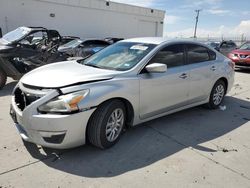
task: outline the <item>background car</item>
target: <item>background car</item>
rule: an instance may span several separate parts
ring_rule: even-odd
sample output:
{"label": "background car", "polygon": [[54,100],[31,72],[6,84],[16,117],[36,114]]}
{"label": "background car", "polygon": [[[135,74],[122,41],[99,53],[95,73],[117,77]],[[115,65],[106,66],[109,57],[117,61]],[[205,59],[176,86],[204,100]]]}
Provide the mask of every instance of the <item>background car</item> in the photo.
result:
{"label": "background car", "polygon": [[247,42],[240,46],[239,48],[232,51],[228,55],[229,58],[235,63],[236,67],[241,68],[250,68],[250,41],[248,42]]}
{"label": "background car", "polygon": [[124,38],[116,38],[112,37],[108,37],[103,40],[110,42],[108,43],[112,43],[112,44],[122,40],[124,40]]}
{"label": "background car", "polygon": [[67,43],[71,41],[76,39],[80,39],[80,37],[72,36],[62,36],[61,38],[60,45],[66,44]]}
{"label": "background car", "polygon": [[21,78],[24,74],[33,69],[48,63],[65,60],[57,53],[57,49],[60,44],[62,38],[58,31],[54,30],[49,30],[43,27],[20,27],[4,35],[0,40],[0,89],[5,85],[7,77],[10,77],[16,80]]}
{"label": "background car", "polygon": [[107,41],[99,39],[75,39],[63,45],[59,46],[58,50],[60,53],[68,55],[70,57],[86,57],[92,55],[97,52],[110,45],[111,43]]}
{"label": "background car", "polygon": [[231,40],[227,41],[222,41],[220,44],[220,45],[217,50],[223,54],[223,55],[227,57],[229,53],[233,50],[237,48],[237,47],[236,43]]}
{"label": "background car", "polygon": [[205,44],[217,50],[218,51],[220,44],[220,42],[212,41],[208,41],[210,42],[205,42]]}

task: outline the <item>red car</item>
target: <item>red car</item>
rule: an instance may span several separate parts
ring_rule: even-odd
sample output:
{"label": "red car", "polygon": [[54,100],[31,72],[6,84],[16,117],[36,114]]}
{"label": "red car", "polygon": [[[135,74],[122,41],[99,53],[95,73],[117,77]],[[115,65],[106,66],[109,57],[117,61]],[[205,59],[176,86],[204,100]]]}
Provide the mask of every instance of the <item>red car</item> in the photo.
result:
{"label": "red car", "polygon": [[250,42],[247,42],[245,43],[237,49],[234,50],[229,53],[228,56],[234,63],[235,61],[235,66],[241,68],[250,68]]}

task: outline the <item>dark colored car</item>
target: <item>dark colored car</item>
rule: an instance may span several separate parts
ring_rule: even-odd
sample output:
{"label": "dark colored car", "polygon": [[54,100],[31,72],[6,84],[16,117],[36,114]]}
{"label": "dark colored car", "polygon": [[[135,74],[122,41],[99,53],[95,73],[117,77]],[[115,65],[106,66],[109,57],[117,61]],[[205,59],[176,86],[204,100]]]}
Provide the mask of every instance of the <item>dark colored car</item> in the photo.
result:
{"label": "dark colored car", "polygon": [[220,44],[219,48],[217,49],[215,50],[217,50],[223,54],[223,55],[228,56],[229,53],[233,50],[237,48],[237,45],[231,40],[227,41],[222,41]]}
{"label": "dark colored car", "polygon": [[124,40],[124,38],[118,38],[108,37],[104,39],[106,41],[113,44],[114,43],[115,43],[119,41]]}
{"label": "dark colored car", "polygon": [[62,45],[67,43],[71,41],[76,39],[80,39],[80,37],[72,36],[63,36],[62,35],[60,44]]}
{"label": "dark colored car", "polygon": [[75,39],[63,45],[59,46],[58,51],[64,55],[68,55],[70,57],[86,57],[92,55],[97,52],[110,45],[111,43],[107,41],[99,39]]}
{"label": "dark colored car", "polygon": [[220,42],[216,42],[211,41],[207,42],[205,44],[217,50],[218,51],[220,44]]}
{"label": "dark colored car", "polygon": [[239,48],[232,51],[228,55],[229,58],[235,63],[236,67],[243,68],[250,68],[250,41],[248,42],[247,42],[240,46]]}
{"label": "dark colored car", "polygon": [[20,79],[24,74],[37,67],[50,63],[64,60],[65,58],[60,56],[62,55],[57,52],[57,49],[61,43],[62,38],[57,30],[49,30],[43,27],[20,27],[4,35],[0,40],[0,89],[4,86],[8,76],[16,80]]}

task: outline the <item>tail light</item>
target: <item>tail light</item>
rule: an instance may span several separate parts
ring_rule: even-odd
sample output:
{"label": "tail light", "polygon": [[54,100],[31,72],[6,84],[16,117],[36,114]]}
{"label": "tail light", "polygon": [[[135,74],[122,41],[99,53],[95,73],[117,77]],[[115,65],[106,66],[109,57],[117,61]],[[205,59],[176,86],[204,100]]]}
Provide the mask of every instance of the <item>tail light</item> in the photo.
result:
{"label": "tail light", "polygon": [[233,61],[229,61],[231,62],[228,62],[228,64],[234,71],[235,67],[235,63]]}

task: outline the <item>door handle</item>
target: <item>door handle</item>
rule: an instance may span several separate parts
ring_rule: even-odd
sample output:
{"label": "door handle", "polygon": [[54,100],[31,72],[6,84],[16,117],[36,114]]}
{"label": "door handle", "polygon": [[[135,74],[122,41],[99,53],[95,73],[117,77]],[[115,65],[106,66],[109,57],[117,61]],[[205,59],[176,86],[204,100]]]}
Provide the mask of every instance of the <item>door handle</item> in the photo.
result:
{"label": "door handle", "polygon": [[187,78],[187,74],[185,73],[184,73],[180,75],[179,78],[186,79]]}
{"label": "door handle", "polygon": [[214,67],[213,65],[210,69],[210,70],[215,71],[216,69],[215,65]]}

